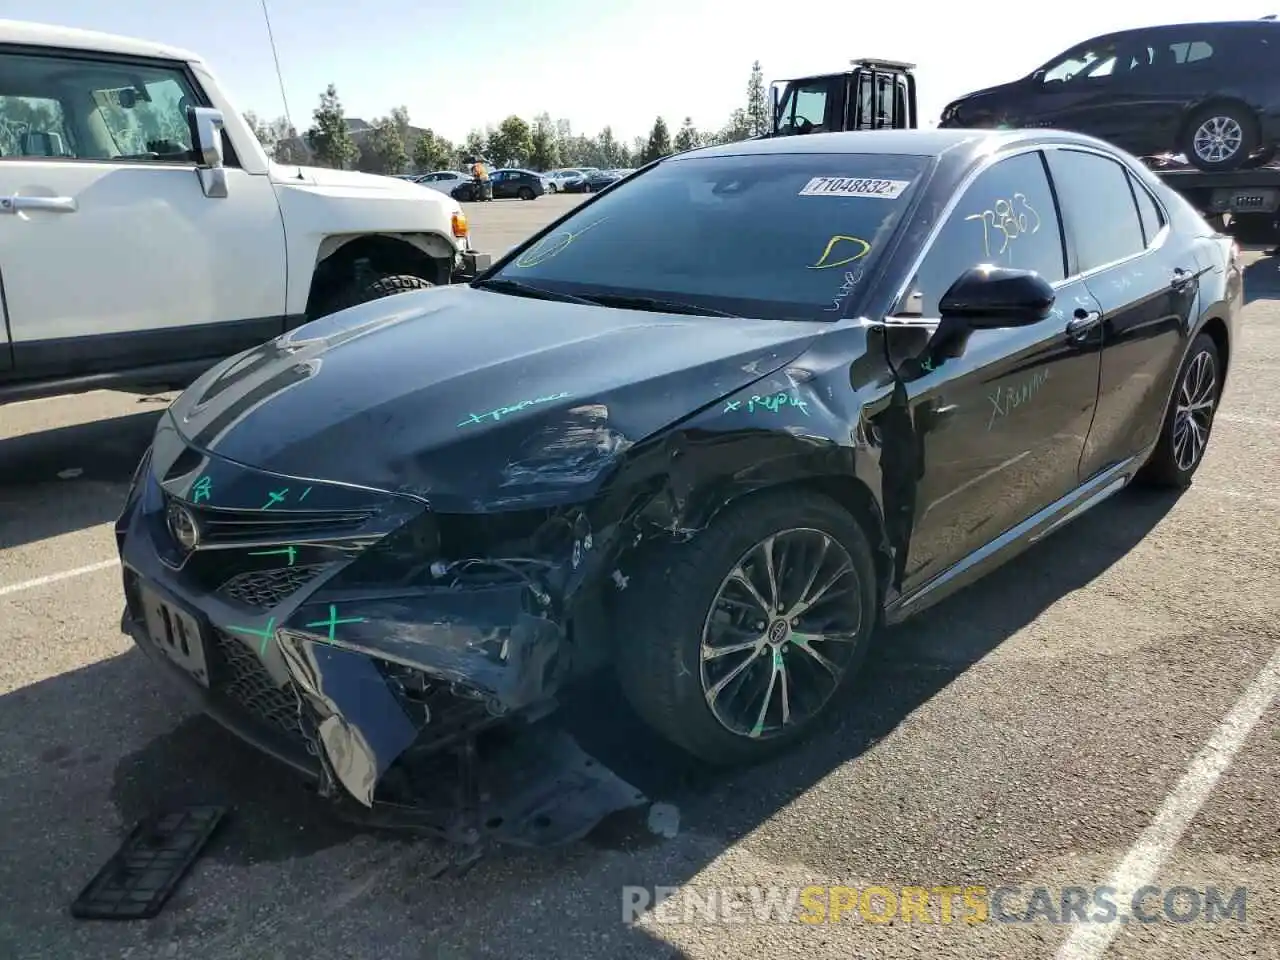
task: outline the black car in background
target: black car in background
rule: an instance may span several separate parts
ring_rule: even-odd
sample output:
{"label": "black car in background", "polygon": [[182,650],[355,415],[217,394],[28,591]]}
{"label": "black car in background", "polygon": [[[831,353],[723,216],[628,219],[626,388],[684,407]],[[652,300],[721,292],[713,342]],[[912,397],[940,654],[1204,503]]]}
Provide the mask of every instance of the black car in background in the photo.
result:
{"label": "black car in background", "polygon": [[588,172],[585,178],[585,192],[597,192],[611,185],[621,179],[621,174],[616,171],[595,169]]}
{"label": "black car in background", "polygon": [[653,728],[707,764],[753,761],[824,728],[835,698],[857,675],[876,628],[911,616],[1014,557],[1137,478],[1185,489],[1202,461],[1227,373],[1244,292],[1236,249],[1140,162],[1096,139],[1055,131],[882,130],[748,141],[671,156],[581,204],[516,247],[472,283],[399,294],[325,316],[212,368],[165,410],[116,524],[127,607],[122,625],[162,669],[234,732],[364,806],[412,807],[429,794],[426,759],[491,725],[545,717],[565,685],[602,669],[615,670],[627,696]]}
{"label": "black car in background", "polygon": [[1184,153],[1191,164],[1205,171],[1226,171],[1269,163],[1275,157],[1280,127],[1280,21],[1260,20],[1155,26],[1098,36],[1061,54],[1023,78],[966,95],[944,108],[939,127],[1045,127],[1076,131],[1102,138],[1137,156]]}
{"label": "black car in background", "polygon": [[[506,168],[493,171],[490,175],[493,199],[509,199],[532,200],[542,196],[546,193],[543,177],[535,172],[521,169]],[[455,187],[451,192],[453,198],[462,202],[474,200],[476,191],[474,183],[469,181]]]}

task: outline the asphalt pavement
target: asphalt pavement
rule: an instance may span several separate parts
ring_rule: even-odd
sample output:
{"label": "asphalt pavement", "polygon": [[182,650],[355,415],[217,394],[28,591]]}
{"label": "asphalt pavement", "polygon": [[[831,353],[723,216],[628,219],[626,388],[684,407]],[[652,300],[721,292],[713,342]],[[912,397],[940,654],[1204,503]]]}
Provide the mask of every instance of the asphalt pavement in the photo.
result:
{"label": "asphalt pavement", "polygon": [[[1280,452],[1280,272],[1276,260],[1251,253],[1244,329],[1207,458],[1192,488],[1180,497],[1125,491],[982,582],[908,625],[889,631],[827,732],[770,766],[712,775],[649,737],[604,681],[570,703],[563,720],[594,756],[676,813],[659,832],[639,817],[619,817],[582,842],[554,851],[494,850],[462,876],[437,873],[446,853],[437,842],[361,831],[339,823],[301,783],[187,708],[118,631],[122,595],[111,530],[130,475],[165,399],[101,392],[0,407],[0,606],[10,650],[0,666],[0,956],[19,958],[512,958],[1001,958],[1280,958],[1280,706]],[[1042,912],[1034,922],[965,922],[877,921],[882,910],[843,890],[847,913],[838,923],[779,922],[759,898],[807,887],[985,887],[1018,887],[1001,916],[1017,915],[1036,889],[1143,886],[1171,888],[1246,890],[1247,916],[1210,922],[1180,906],[1162,920],[1067,927]],[[126,923],[73,921],[67,907],[139,817],[186,803],[228,803],[234,812],[159,918]],[[576,200],[551,197],[467,206],[476,240],[499,253]],[[682,887],[662,908],[623,923],[628,888]]]}

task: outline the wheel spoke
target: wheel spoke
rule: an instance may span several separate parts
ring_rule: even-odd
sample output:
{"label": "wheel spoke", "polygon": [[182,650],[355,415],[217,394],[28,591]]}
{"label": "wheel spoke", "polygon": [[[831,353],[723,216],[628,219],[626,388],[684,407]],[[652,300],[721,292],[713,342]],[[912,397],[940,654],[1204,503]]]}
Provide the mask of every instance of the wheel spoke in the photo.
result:
{"label": "wheel spoke", "polygon": [[763,643],[763,638],[755,638],[748,641],[720,646],[714,646],[704,643],[702,647],[702,659],[705,661],[749,650],[754,650],[759,653]]}
{"label": "wheel spoke", "polygon": [[708,702],[713,705],[727,686],[738,677],[752,664],[758,659],[761,651],[757,650],[743,660],[716,683],[706,694]]}
{"label": "wheel spoke", "polygon": [[781,611],[781,600],[774,563],[773,553],[776,537],[770,537],[764,541],[762,548],[765,568],[770,592],[769,599],[771,603],[768,611],[771,616]]}
{"label": "wheel spoke", "polygon": [[754,584],[750,579],[744,568],[740,564],[730,575],[730,580],[742,586],[750,595],[766,618],[773,615],[773,607],[765,601]]}
{"label": "wheel spoke", "polygon": [[805,634],[793,632],[791,636],[792,643],[811,657],[834,677],[838,677],[839,673],[837,666],[812,646],[813,641],[821,641],[825,639],[822,635]]}
{"label": "wheel spoke", "polygon": [[[821,570],[831,543],[830,538],[824,535],[821,541],[821,546],[817,558],[813,561],[811,571],[800,593],[797,605],[804,602],[804,598],[808,596]],[[792,610],[792,616],[797,612]]]}
{"label": "wheel spoke", "polygon": [[763,732],[768,710],[772,702],[774,690],[780,675],[786,671],[780,651],[774,650],[772,657],[771,670],[766,690],[754,724],[749,735],[753,738],[759,738]]}
{"label": "wheel spoke", "polygon": [[804,595],[790,613],[793,617],[801,615],[816,606],[836,584],[842,578],[853,571],[852,565],[847,563],[841,565],[833,576],[828,579],[821,588],[816,591],[811,597]]}

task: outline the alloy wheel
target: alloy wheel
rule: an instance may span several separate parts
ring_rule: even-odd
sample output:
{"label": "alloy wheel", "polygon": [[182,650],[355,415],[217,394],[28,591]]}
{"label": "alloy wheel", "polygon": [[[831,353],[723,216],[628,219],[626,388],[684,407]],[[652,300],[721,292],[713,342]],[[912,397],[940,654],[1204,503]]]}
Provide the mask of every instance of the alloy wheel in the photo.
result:
{"label": "alloy wheel", "polygon": [[1206,163],[1220,163],[1234,156],[1241,147],[1245,135],[1239,123],[1229,116],[1215,116],[1204,121],[1197,129],[1193,138],[1193,148],[1198,158]]}
{"label": "alloy wheel", "polygon": [[1209,352],[1203,351],[1196,355],[1188,366],[1179,389],[1173,424],[1173,453],[1178,469],[1184,471],[1192,469],[1202,457],[1207,444],[1217,398],[1216,363]]}
{"label": "alloy wheel", "polygon": [[791,731],[818,713],[835,693],[856,653],[864,616],[861,585],[849,552],[830,535],[808,527],[776,532],[749,549],[721,582],[702,631],[700,665],[702,692],[715,719],[730,733],[754,739],[768,739]]}

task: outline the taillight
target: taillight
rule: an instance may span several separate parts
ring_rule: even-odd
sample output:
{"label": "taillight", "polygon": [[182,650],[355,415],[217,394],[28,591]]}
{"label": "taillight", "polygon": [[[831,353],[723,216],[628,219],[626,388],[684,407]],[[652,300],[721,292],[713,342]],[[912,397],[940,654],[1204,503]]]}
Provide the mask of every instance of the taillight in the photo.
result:
{"label": "taillight", "polygon": [[463,238],[468,236],[469,230],[469,225],[465,213],[458,211],[452,214],[451,223],[453,235],[457,238]]}

